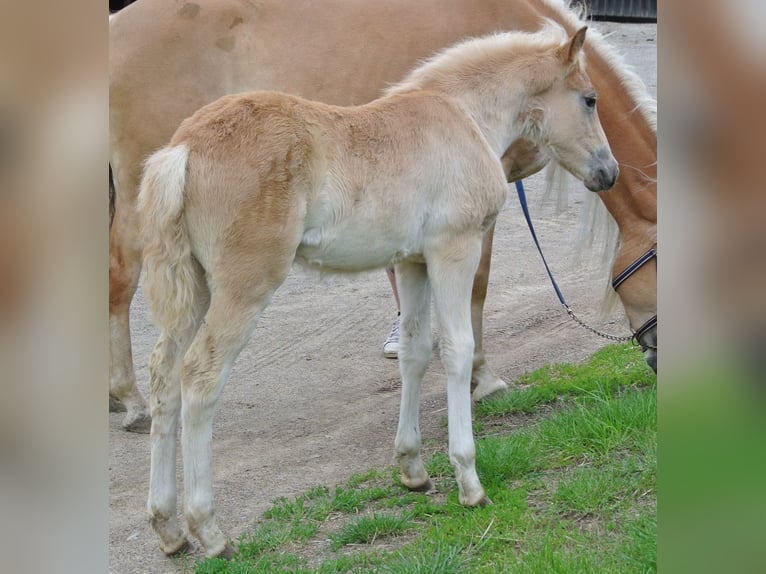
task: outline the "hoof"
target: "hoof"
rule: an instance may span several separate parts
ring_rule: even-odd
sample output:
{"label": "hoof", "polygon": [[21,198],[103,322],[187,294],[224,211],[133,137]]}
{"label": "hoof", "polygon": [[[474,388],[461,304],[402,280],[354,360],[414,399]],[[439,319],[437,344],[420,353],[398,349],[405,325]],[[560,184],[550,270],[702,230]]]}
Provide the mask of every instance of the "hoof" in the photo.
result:
{"label": "hoof", "polygon": [[223,559],[228,560],[232,559],[236,553],[236,551],[234,547],[227,543],[224,547],[222,551],[216,554],[215,557]]}
{"label": "hoof", "polygon": [[150,433],[151,425],[151,416],[148,414],[139,414],[137,417],[133,418],[126,417],[122,424],[122,427],[125,431],[137,433],[146,434]]}
{"label": "hoof", "polygon": [[486,494],[482,493],[482,495],[475,500],[476,501],[463,499],[459,503],[470,508],[485,508],[483,507],[488,506],[493,503]]}
{"label": "hoof", "polygon": [[125,407],[124,403],[115,397],[110,394],[109,397],[109,412],[126,412],[127,408]]}
{"label": "hoof", "polygon": [[419,485],[409,485],[403,482],[404,486],[409,490],[413,492],[427,493],[436,491],[435,487],[433,483],[430,478],[423,483]]}
{"label": "hoof", "polygon": [[475,506],[478,507],[485,507],[493,504],[490,498],[485,495]]}
{"label": "hoof", "polygon": [[500,379],[495,379],[494,381],[477,385],[472,394],[472,402],[479,402],[487,398],[504,392],[508,390],[508,387],[506,383]]}
{"label": "hoof", "polygon": [[177,556],[183,554],[187,554],[192,552],[193,548],[190,542],[186,538],[182,538],[180,542],[177,546],[162,549],[165,555],[169,557],[173,556]]}

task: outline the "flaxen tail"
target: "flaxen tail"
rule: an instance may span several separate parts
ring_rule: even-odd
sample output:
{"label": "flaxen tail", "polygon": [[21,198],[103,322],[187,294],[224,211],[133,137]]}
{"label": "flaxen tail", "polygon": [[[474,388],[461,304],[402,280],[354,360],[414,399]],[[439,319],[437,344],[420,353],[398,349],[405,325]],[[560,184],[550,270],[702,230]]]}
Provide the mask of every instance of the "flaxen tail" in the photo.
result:
{"label": "flaxen tail", "polygon": [[147,160],[139,194],[138,204],[144,233],[146,275],[144,288],[155,323],[172,339],[180,341],[195,321],[203,278],[199,264],[193,256],[183,213],[188,157],[188,148],[184,145],[162,148]]}

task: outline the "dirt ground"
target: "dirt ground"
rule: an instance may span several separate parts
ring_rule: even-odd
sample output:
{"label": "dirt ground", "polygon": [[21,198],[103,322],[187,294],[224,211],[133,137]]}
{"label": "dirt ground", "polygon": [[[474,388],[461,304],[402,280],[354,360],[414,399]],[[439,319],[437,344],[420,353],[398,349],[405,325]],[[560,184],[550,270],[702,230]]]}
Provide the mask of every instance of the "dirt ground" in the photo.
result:
{"label": "dirt ground", "polygon": [[[240,356],[218,404],[214,429],[215,505],[220,527],[233,539],[245,532],[276,497],[298,495],[314,485],[339,485],[354,473],[391,464],[398,413],[398,362],[382,357],[382,345],[397,311],[384,271],[364,275],[321,278],[296,267],[263,315],[250,342]],[[559,305],[524,222],[515,194],[511,192],[497,224],[489,292],[485,310],[485,346],[490,364],[509,384],[524,373],[550,363],[580,361],[607,343],[573,323]],[[110,504],[109,529],[110,572],[114,574],[175,573],[179,568],[162,554],[145,515],[149,466],[149,436],[122,432],[120,412],[110,414]],[[589,249],[578,256],[572,249],[585,188],[573,183],[568,209],[555,216],[550,208],[532,207],[538,237],[571,308],[591,324],[617,334],[628,333],[622,310],[603,320],[598,310],[608,273],[598,269],[598,255]],[[650,92],[656,96],[656,24],[595,23],[647,83]],[[421,424],[426,451],[446,448],[446,383],[436,351],[422,387]],[[140,291],[133,303],[131,315],[135,365],[140,388],[147,396],[147,361],[157,335]],[[525,182],[531,204],[540,198],[545,179],[539,174]]]}

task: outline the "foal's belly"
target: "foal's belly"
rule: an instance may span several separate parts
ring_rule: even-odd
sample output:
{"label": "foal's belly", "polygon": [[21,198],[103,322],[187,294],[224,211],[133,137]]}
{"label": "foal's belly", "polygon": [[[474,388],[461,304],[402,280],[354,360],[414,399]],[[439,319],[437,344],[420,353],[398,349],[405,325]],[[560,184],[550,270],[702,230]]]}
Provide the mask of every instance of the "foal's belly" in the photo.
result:
{"label": "foal's belly", "polygon": [[295,261],[304,266],[328,272],[357,272],[389,267],[400,261],[407,260],[422,260],[422,249],[413,241],[404,240],[400,237],[394,238],[384,236],[371,230],[369,234],[341,234],[334,237],[323,236],[319,231],[307,230],[297,250]]}

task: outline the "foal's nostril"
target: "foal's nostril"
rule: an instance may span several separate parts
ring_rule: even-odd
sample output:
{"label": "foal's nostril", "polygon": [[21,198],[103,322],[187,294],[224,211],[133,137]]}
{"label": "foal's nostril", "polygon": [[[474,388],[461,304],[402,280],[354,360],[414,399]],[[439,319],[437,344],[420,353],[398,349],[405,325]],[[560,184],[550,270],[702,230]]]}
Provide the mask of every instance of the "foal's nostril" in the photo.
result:
{"label": "foal's nostril", "polygon": [[619,172],[618,164],[608,147],[602,147],[592,155],[591,164],[593,171],[593,175],[590,181],[589,189],[596,191],[607,190],[615,185]]}
{"label": "foal's nostril", "polygon": [[607,168],[600,168],[598,171],[598,176],[599,186],[602,190],[606,190],[612,188],[616,180],[617,175],[616,170],[612,170]]}

